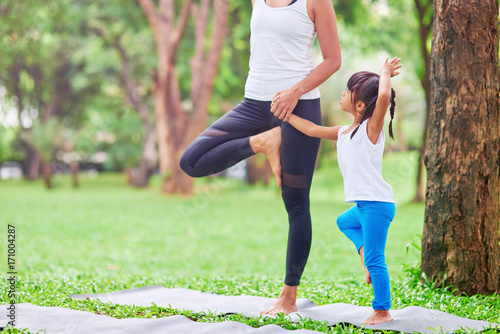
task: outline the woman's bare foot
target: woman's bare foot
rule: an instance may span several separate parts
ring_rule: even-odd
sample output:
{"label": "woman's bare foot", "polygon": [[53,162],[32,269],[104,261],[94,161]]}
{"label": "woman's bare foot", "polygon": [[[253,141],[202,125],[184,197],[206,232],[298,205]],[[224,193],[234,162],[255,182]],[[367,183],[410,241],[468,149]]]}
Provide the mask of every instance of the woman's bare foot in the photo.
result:
{"label": "woman's bare foot", "polygon": [[393,319],[388,310],[374,310],[374,312],[363,322],[366,324],[370,325],[374,325],[386,322],[392,321]]}
{"label": "woman's bare foot", "polygon": [[298,310],[296,304],[297,286],[289,286],[285,284],[277,300],[267,309],[259,313],[269,315],[275,315],[279,313],[287,314],[295,312]]}
{"label": "woman's bare foot", "polygon": [[271,168],[279,187],[281,187],[281,162],[280,158],[281,148],[281,128],[282,127],[278,126],[272,129],[254,136],[250,136],[250,145],[252,149],[255,153],[263,153],[267,158],[271,166]]}
{"label": "woman's bare foot", "polygon": [[368,270],[365,265],[364,258],[364,246],[361,246],[359,253],[361,258],[362,263],[365,270],[365,275],[367,285],[372,283],[371,276]]}

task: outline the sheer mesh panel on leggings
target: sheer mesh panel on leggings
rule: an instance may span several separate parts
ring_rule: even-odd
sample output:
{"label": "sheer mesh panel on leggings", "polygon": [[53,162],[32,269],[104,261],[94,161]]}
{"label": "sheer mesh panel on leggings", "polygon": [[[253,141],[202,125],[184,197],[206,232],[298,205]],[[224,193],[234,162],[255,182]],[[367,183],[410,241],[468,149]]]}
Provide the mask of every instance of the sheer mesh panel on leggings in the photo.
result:
{"label": "sheer mesh panel on leggings", "polygon": [[284,185],[291,188],[303,189],[308,187],[307,176],[308,175],[296,175],[285,173],[283,173],[282,177],[283,185]]}
{"label": "sheer mesh panel on leggings", "polygon": [[223,131],[215,129],[209,128],[202,133],[203,136],[213,137],[217,137],[222,136],[228,134],[228,132]]}

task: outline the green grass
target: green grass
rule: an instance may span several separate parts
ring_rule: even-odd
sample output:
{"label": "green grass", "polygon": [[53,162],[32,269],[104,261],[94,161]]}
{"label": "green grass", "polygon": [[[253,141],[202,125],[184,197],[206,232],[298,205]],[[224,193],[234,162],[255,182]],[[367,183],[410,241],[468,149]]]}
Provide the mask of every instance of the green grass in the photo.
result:
{"label": "green grass", "polygon": [[[288,224],[278,188],[259,186],[247,187],[241,183],[218,178],[205,178],[196,181],[196,197],[190,198],[160,195],[157,177],[149,189],[134,189],[126,186],[124,176],[115,174],[101,174],[96,180],[82,174],[80,189],[71,189],[68,176],[55,176],[56,189],[46,190],[40,182],[0,182],[0,209],[2,213],[2,236],[9,223],[16,227],[16,254],[19,296],[16,302],[28,302],[38,305],[67,307],[120,317],[147,317],[183,314],[199,321],[237,320],[254,326],[275,323],[287,329],[304,328],[334,333],[360,332],[352,327],[332,327],[320,322],[305,319],[295,325],[286,318],[271,319],[234,316],[221,317],[156,307],[144,308],[107,304],[97,301],[71,300],[69,294],[106,292],[162,283],[165,287],[182,287],[227,294],[247,294],[274,297],[279,293],[283,278]],[[407,245],[418,242],[418,235],[422,233],[424,210],[423,204],[410,204],[414,189],[416,155],[412,153],[388,155],[384,162],[384,175],[394,188],[397,206],[396,217],[390,228],[386,257],[392,281],[393,309],[417,305],[439,310],[474,319],[499,322],[500,304],[498,297],[476,296],[472,297],[456,296],[450,291],[419,283],[418,249]],[[363,284],[364,272],[353,245],[337,230],[336,217],[351,205],[343,203],[343,187],[339,172],[332,161],[327,160],[315,175],[311,196],[311,208],[313,223],[313,244],[299,293],[319,304],[343,302],[370,307],[372,298],[371,287]],[[0,303],[7,303],[7,288],[0,287]],[[7,247],[5,236],[0,241],[0,254],[5,254]]]}

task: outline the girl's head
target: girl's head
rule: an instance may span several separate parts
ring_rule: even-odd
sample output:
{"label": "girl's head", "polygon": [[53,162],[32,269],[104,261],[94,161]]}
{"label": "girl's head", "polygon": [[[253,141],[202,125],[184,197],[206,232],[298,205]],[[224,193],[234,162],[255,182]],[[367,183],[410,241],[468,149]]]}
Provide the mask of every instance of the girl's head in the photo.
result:
{"label": "girl's head", "polygon": [[[343,110],[351,112],[356,116],[361,114],[360,125],[367,119],[371,117],[375,108],[378,97],[379,83],[380,76],[374,72],[362,71],[352,75],[348,81],[346,91],[343,95]],[[392,127],[392,121],[394,117],[395,101],[395,92],[392,88],[391,91],[390,110],[391,120],[389,126],[389,135],[394,139]],[[350,138],[357,132],[358,128],[355,128]]]}

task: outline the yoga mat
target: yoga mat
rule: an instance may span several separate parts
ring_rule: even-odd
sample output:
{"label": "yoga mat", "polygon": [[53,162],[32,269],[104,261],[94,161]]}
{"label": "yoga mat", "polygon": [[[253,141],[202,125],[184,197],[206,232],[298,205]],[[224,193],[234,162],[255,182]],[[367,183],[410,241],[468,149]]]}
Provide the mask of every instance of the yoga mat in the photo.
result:
{"label": "yoga mat", "polygon": [[[392,330],[409,333],[415,332],[426,333],[434,333],[440,329],[445,332],[452,332],[459,329],[470,329],[481,330],[489,328],[496,328],[500,329],[500,325],[483,321],[472,320],[460,317],[443,312],[415,306],[408,307],[398,310],[391,310],[393,321],[373,326],[361,324],[372,312],[372,308],[342,303],[338,303],[320,306],[305,298],[297,299],[298,312],[290,314],[292,321],[300,321],[299,315],[303,318],[309,317],[315,320],[326,321],[330,324],[347,323],[372,329]],[[199,291],[187,289],[168,289],[160,285],[152,286],[101,294],[93,294],[71,295],[72,298],[88,298],[125,305],[148,306],[152,303],[162,307],[190,310],[197,312],[211,312],[217,314],[239,314],[258,317],[260,311],[265,309],[271,305],[275,299],[248,295],[232,296],[219,295],[211,293],[203,293]]]}
{"label": "yoga mat", "polygon": [[[292,332],[275,325],[266,325],[257,329],[235,321],[228,321],[217,323],[209,323],[195,322],[181,315],[155,319],[143,319],[135,318],[119,319],[87,312],[58,307],[44,307],[23,303],[16,305],[16,328],[21,329],[27,328],[30,332],[35,333],[45,329],[47,334],[121,334],[134,334],[138,333],[159,334],[171,333],[180,334],[206,334],[210,333],[231,334],[284,334]],[[5,326],[10,319],[6,319],[6,311],[1,311],[0,316],[0,327]],[[320,332],[305,330],[294,330],[292,334],[307,334]],[[5,310],[8,306],[2,304],[1,308]]]}

